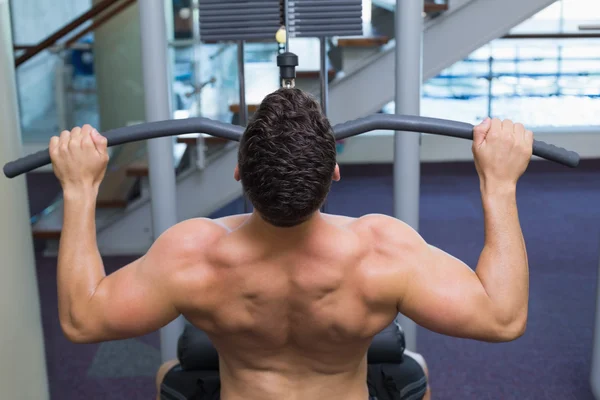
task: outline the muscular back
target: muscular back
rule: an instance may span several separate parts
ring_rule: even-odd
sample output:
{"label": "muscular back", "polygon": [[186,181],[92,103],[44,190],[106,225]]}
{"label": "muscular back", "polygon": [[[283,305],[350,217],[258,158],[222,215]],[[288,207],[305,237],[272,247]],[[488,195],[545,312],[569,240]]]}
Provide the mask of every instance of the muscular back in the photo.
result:
{"label": "muscular back", "polygon": [[[289,386],[310,379],[317,373],[326,387],[336,386],[333,382],[326,382],[328,375],[332,380],[341,379],[347,387],[350,376],[364,387],[365,355],[372,338],[393,320],[397,312],[396,303],[378,291],[379,282],[384,281],[388,266],[379,264],[377,248],[368,218],[357,220],[326,215],[322,224],[310,232],[292,239],[271,237],[251,229],[244,221],[247,217],[238,216],[222,220],[220,225],[216,223],[198,263],[191,263],[184,274],[186,283],[181,300],[181,312],[195,325],[209,334],[221,356],[225,383],[228,375],[237,380],[257,382],[255,375],[259,371],[266,372],[270,379],[285,380]],[[351,393],[359,399],[367,398],[353,387]],[[274,387],[287,387],[279,381]]]}
{"label": "muscular back", "polygon": [[[339,399],[350,400],[366,398],[364,379],[365,351],[372,336],[390,322],[398,310],[425,328],[447,335],[489,341],[513,341],[525,332],[528,312],[529,279],[527,254],[516,207],[516,182],[530,161],[533,133],[509,120],[487,120],[474,129],[473,150],[481,185],[486,239],[475,271],[448,254],[427,244],[416,232],[393,218],[370,216],[355,220],[316,213],[306,222],[289,229],[275,228],[290,222],[281,220],[272,227],[253,216],[238,216],[219,221],[190,220],[173,227],[159,237],[145,255],[107,276],[95,242],[94,212],[98,186],[107,165],[106,140],[87,126],[51,139],[52,160],[65,192],[65,214],[58,260],[59,315],[62,329],[69,339],[80,344],[141,336],[164,326],[182,314],[211,336],[221,355],[221,376],[223,380],[222,400],[247,399]],[[305,172],[311,172],[314,165],[301,156]],[[290,209],[282,208],[270,220],[290,213]],[[262,154],[270,160],[275,141]],[[306,139],[304,124],[294,137]],[[329,139],[332,160],[335,156],[335,143]],[[256,196],[278,184],[255,191]],[[271,182],[258,171],[259,181]],[[336,166],[331,179],[340,179]],[[307,117],[307,125],[314,125],[314,117]],[[240,168],[235,171],[236,180],[241,178]],[[294,116],[300,108],[293,102]],[[294,119],[292,132],[300,125]],[[301,143],[302,151],[312,147]],[[268,174],[271,165],[263,164]],[[323,120],[319,129],[329,125]],[[313,112],[321,109],[314,103]]]}

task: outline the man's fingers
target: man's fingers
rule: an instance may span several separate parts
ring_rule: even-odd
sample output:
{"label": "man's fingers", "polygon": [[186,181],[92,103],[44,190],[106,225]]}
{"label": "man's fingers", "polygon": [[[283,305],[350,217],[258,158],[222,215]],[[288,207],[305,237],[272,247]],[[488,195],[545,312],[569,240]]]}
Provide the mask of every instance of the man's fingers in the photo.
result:
{"label": "man's fingers", "polygon": [[484,141],[489,130],[491,126],[491,118],[487,118],[478,125],[474,127],[473,132],[473,142],[475,146],[480,146],[483,142]]}
{"label": "man's fingers", "polygon": [[517,138],[524,138],[526,130],[523,124],[519,123],[515,123],[517,124],[514,124],[514,131]]}
{"label": "man's fingers", "polygon": [[49,148],[49,152],[51,156],[53,160],[57,155],[59,148],[60,139],[58,136],[54,136],[50,138]]}
{"label": "man's fingers", "polygon": [[82,134],[82,130],[80,127],[76,127],[71,130],[69,144],[69,148],[79,148],[81,144]]}
{"label": "man's fingers", "polygon": [[89,138],[93,129],[91,125],[87,124],[81,128],[80,136],[81,140],[81,142],[80,140],[82,146],[84,146],[84,140],[86,140],[86,138]]}
{"label": "man's fingers", "polygon": [[477,131],[479,133],[487,133],[491,126],[491,120],[488,116],[488,118],[484,119],[480,124],[475,126],[473,131]]}
{"label": "man's fingers", "polygon": [[92,138],[91,133],[88,133],[84,135],[81,141],[81,145],[83,149],[95,149],[95,145]]}
{"label": "man's fingers", "polygon": [[492,138],[500,135],[502,130],[502,121],[498,118],[493,118],[491,122],[491,127],[488,133],[488,137],[492,137]]}
{"label": "man's fingers", "polygon": [[81,129],[81,133],[85,135],[91,133],[94,129],[91,125],[87,124],[85,124]]}
{"label": "man's fingers", "polygon": [[57,136],[52,136],[49,143],[49,149],[52,150],[58,147],[58,146],[60,142],[60,138]]}
{"label": "man's fingers", "polygon": [[80,139],[83,133],[83,129],[80,127],[74,127],[71,131],[71,140],[76,139]]}
{"label": "man's fingers", "polygon": [[107,148],[108,142],[107,138],[101,135],[98,131],[94,129],[91,135],[92,138],[98,152],[103,155],[107,154]]}
{"label": "man's fingers", "polygon": [[82,136],[81,143],[81,147],[85,149],[95,149],[94,138],[93,140],[92,135],[95,129],[90,125],[85,124],[81,130]]}
{"label": "man's fingers", "polygon": [[503,135],[514,135],[514,125],[513,121],[509,119],[506,119],[502,121],[502,131]]}
{"label": "man's fingers", "polygon": [[66,130],[61,132],[59,140],[59,149],[64,152],[68,151],[68,149],[71,133],[71,132]]}
{"label": "man's fingers", "polygon": [[527,144],[532,147],[534,139],[533,136],[534,136],[532,131],[530,130],[525,130],[524,137]]}

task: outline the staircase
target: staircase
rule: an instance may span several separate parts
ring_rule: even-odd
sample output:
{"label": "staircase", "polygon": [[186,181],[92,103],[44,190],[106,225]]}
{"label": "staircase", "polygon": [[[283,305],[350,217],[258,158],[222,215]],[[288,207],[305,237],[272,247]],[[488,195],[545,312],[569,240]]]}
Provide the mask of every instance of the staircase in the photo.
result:
{"label": "staircase", "polygon": [[[328,114],[333,124],[380,111],[394,97],[394,41],[389,23],[393,20],[393,9],[377,6],[373,11],[373,23],[365,32],[365,37],[341,38],[333,42],[329,54],[330,106]],[[462,59],[479,47],[507,33],[513,27],[553,2],[555,0],[506,0],[502,1],[480,0],[452,0],[449,6],[427,2],[425,13],[424,54],[424,79],[431,78],[453,63]],[[177,138],[178,144],[186,149],[180,155],[177,171],[177,207],[179,220],[209,215],[242,195],[241,185],[232,178],[237,159],[237,144],[196,134]],[[97,215],[98,246],[104,255],[140,254],[146,251],[153,242],[147,175],[148,169],[144,158],[139,158],[123,166],[122,177],[136,183],[114,203],[100,203]],[[59,201],[51,212],[39,219],[33,226],[34,237],[51,239],[48,250],[55,251],[62,224],[62,208]],[[297,86],[319,96],[319,70],[309,66],[298,70]],[[239,105],[230,104],[230,110],[236,122]],[[299,54],[301,59],[314,61],[314,54]],[[256,110],[257,103],[248,105],[250,113]],[[381,5],[387,2],[373,1]]]}
{"label": "staircase", "polygon": [[[500,1],[484,0],[452,0],[449,9],[436,17],[426,19],[423,46],[423,77],[425,81],[437,75],[445,68],[463,59],[476,49],[495,39],[507,34],[509,30],[549,5],[556,0],[504,0]],[[357,63],[342,76],[330,85],[330,100],[329,117],[333,124],[379,112],[382,107],[394,99],[395,89],[395,43],[391,41],[386,45],[379,47],[375,54]]]}

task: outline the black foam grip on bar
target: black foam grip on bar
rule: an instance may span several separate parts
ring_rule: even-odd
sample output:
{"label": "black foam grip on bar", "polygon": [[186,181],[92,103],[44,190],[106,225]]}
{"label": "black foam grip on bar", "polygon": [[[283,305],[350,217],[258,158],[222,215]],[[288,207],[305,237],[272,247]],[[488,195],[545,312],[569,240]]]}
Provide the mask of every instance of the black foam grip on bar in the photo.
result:
{"label": "black foam grip on bar", "polygon": [[[179,135],[189,133],[203,133],[222,138],[235,141],[239,141],[244,131],[242,127],[220,122],[206,118],[189,118],[191,119],[172,120],[140,124],[116,129],[108,131],[103,134],[108,140],[108,146],[112,146],[161,137]],[[38,152],[8,163],[4,166],[3,171],[6,177],[13,178],[48,164],[51,162],[49,151],[50,150],[46,149]]]}
{"label": "black foam grip on bar", "polygon": [[539,157],[565,165],[573,168],[578,166],[580,161],[580,155],[574,151],[570,151],[565,149],[542,141],[534,140],[533,145],[533,154]]}
{"label": "black foam grip on bar", "polygon": [[46,149],[36,152],[14,161],[6,163],[3,169],[5,176],[9,178],[13,178],[22,174],[33,170],[42,166],[47,165],[51,163],[51,157],[50,159],[49,149]]}
{"label": "black foam grip on bar", "polygon": [[[333,127],[334,133],[337,140],[340,140],[375,130],[383,130],[406,131],[421,133],[427,133],[473,140],[473,125],[467,123],[433,118],[400,115],[380,114],[376,114],[367,117],[339,124]],[[580,157],[578,153],[561,148],[538,140],[534,140],[533,147],[533,154],[539,157],[565,165],[573,168],[578,166],[580,161]]]}

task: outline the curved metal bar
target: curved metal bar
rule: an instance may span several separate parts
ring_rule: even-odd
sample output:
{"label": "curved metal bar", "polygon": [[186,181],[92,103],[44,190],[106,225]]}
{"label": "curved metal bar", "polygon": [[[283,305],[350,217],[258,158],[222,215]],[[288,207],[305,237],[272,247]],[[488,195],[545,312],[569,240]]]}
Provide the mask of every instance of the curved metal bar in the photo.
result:
{"label": "curved metal bar", "polygon": [[[333,127],[336,139],[340,140],[375,130],[410,131],[420,133],[427,133],[473,140],[473,125],[461,122],[424,117],[382,114],[376,114],[367,117],[339,124]],[[239,141],[244,131],[243,127],[233,125],[205,118],[192,118],[183,120],[173,120],[142,124],[115,129],[104,133],[110,146],[160,137],[179,135],[189,133],[203,133],[234,141]],[[571,167],[575,167],[579,164],[580,158],[579,154],[547,143],[535,140],[533,146],[533,154],[540,157]],[[27,156],[6,164],[3,170],[6,177],[12,178],[51,163],[48,148],[39,152]]]}
{"label": "curved metal bar", "polygon": [[[243,133],[244,128],[230,124],[224,123],[206,118],[189,118],[191,119],[172,120],[141,124],[119,128],[102,133],[108,140],[108,145],[113,146],[138,141],[168,136],[172,136],[190,133],[204,133],[223,138],[235,141],[239,141]],[[45,149],[14,161],[8,163],[4,166],[3,171],[6,177],[11,178],[15,177],[51,163],[49,150]]]}
{"label": "curved metal bar", "polygon": [[340,140],[375,130],[381,130],[404,131],[426,133],[455,137],[466,139],[472,139],[473,131],[473,125],[466,123],[432,118],[402,115],[382,114],[375,114],[370,116],[354,120],[339,124],[333,127],[336,140]]}
{"label": "curved metal bar", "polygon": [[[420,132],[460,138],[472,140],[474,126],[470,124],[454,121],[431,118],[412,116],[381,114],[376,114],[367,117],[339,124],[334,127],[335,136],[338,140],[375,130],[386,130]],[[534,140],[533,147],[533,154],[542,158],[562,164],[573,168],[578,166],[580,161],[580,157],[578,153],[561,148],[538,140]]]}

